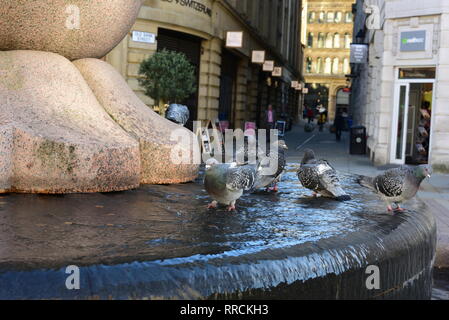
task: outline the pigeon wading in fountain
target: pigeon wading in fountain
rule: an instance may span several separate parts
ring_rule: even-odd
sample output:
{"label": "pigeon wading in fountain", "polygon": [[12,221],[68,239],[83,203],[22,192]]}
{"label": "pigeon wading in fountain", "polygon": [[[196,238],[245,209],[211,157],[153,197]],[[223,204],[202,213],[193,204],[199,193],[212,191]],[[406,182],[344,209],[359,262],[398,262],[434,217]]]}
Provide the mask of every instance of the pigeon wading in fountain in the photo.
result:
{"label": "pigeon wading in fountain", "polygon": [[351,199],[349,195],[342,189],[336,170],[325,160],[316,160],[314,152],[310,149],[306,149],[301,165],[297,172],[298,177],[301,183],[304,187],[313,191],[313,196],[317,196],[319,194],[325,197],[332,198],[341,201],[347,201]]}
{"label": "pigeon wading in fountain", "polygon": [[[277,192],[278,190],[277,184],[280,180],[283,173],[285,169],[286,163],[286,159],[285,150],[289,150],[284,140],[278,140],[271,144],[269,154],[264,157],[260,160],[259,166],[259,170],[257,170],[256,180],[253,189],[255,190],[263,188]],[[267,170],[272,171],[270,166],[276,166],[275,172],[269,172],[265,173]]]}
{"label": "pigeon wading in fountain", "polygon": [[236,201],[242,196],[244,191],[251,190],[254,184],[256,173],[256,165],[239,165],[236,163],[230,163],[221,164],[215,159],[209,159],[206,163],[205,183],[205,188],[208,193],[214,200],[211,204],[208,205],[208,208],[216,208],[219,203],[228,206],[228,211],[236,210]]}
{"label": "pigeon wading in fountain", "polygon": [[[431,167],[427,165],[422,165],[415,167],[401,166],[401,167],[388,170],[373,178],[371,177],[361,176],[358,181],[362,185],[376,192],[387,204],[388,211],[404,211],[404,209],[400,207],[400,203],[412,199],[417,193],[422,182],[426,178],[430,178],[432,171]],[[394,210],[392,204],[397,205]]]}

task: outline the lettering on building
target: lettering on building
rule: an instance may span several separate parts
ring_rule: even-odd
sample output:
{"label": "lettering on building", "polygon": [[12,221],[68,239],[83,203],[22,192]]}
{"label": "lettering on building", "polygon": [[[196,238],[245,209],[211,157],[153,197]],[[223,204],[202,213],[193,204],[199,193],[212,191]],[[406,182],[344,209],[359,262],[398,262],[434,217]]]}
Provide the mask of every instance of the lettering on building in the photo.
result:
{"label": "lettering on building", "polygon": [[176,3],[176,4],[184,7],[188,7],[199,12],[206,14],[211,17],[212,15],[212,9],[208,7],[202,3],[194,0],[160,0],[162,1],[172,3]]}

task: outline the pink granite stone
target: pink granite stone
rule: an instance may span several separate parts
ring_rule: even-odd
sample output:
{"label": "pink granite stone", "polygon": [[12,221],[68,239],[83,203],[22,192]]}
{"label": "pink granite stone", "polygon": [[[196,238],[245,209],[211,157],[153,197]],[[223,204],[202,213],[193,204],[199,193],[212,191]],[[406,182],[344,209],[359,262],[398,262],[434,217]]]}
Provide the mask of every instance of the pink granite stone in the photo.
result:
{"label": "pink granite stone", "polygon": [[104,56],[120,42],[131,28],[138,14],[142,1],[137,0],[9,0],[0,0],[0,50],[35,50],[53,52],[64,56],[71,60],[90,57],[100,58]]}
{"label": "pink granite stone", "polygon": [[[72,62],[79,70],[105,110],[120,126],[140,143],[141,165],[141,183],[148,184],[165,184],[180,183],[194,180],[198,174],[198,164],[177,164],[172,161],[171,154],[175,145],[193,161],[193,152],[198,146],[194,135],[191,131],[173,123],[158,115],[140,100],[129,87],[123,78],[112,66],[105,62],[97,59],[83,59]],[[175,130],[179,130],[180,134],[184,135],[190,143],[179,143],[171,139],[171,133]]]}
{"label": "pink granite stone", "polygon": [[0,120],[0,192],[66,193],[77,192],[102,192],[124,190],[137,187],[140,181],[140,159],[139,144],[117,124],[110,117],[99,103],[77,68],[67,59],[54,53],[31,51],[0,51],[0,103],[1,107]]}

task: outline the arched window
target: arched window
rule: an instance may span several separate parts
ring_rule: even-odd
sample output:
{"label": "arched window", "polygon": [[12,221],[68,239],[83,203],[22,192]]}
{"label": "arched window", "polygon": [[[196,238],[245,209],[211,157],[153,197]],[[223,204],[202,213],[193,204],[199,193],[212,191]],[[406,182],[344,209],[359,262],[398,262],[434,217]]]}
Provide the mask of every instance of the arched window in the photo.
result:
{"label": "arched window", "polygon": [[312,48],[313,46],[313,44],[314,36],[312,32],[309,32],[307,40],[307,46],[308,48]]}
{"label": "arched window", "polygon": [[332,74],[339,74],[339,60],[338,58],[334,58],[332,64]]}
{"label": "arched window", "polygon": [[308,23],[314,23],[315,21],[316,16],[315,12],[311,11],[310,13],[309,11],[308,18]]}
{"label": "arched window", "polygon": [[324,33],[321,33],[321,31],[318,35],[318,40],[317,47],[320,48],[324,48],[325,38]]}
{"label": "arched window", "polygon": [[344,37],[345,47],[345,48],[349,49],[350,47],[351,42],[351,38],[349,34],[350,33],[345,33]]}
{"label": "arched window", "polygon": [[326,39],[325,46],[327,48],[332,48],[333,44],[333,37],[331,33],[327,33],[326,35]]}
{"label": "arched window", "polygon": [[328,23],[333,23],[334,21],[334,12],[327,12],[326,21]]}
{"label": "arched window", "polygon": [[350,74],[350,68],[349,59],[347,58],[346,57],[343,61],[343,70],[344,74]]}
{"label": "arched window", "polygon": [[340,48],[340,35],[337,33],[335,33],[334,36],[333,44],[333,48]]}
{"label": "arched window", "polygon": [[312,71],[312,59],[311,57],[307,57],[306,60],[306,73],[311,73]]}
{"label": "arched window", "polygon": [[332,61],[330,57],[328,57],[325,59],[324,72],[326,74],[331,74],[332,68]]}
{"label": "arched window", "polygon": [[345,15],[345,22],[348,23],[352,23],[353,21],[353,16],[352,12],[346,12]]}
{"label": "arched window", "polygon": [[325,21],[325,13],[326,12],[323,11],[319,12],[318,21],[318,23],[324,23]]}
{"label": "arched window", "polygon": [[341,23],[342,21],[342,12],[336,12],[335,15],[334,22],[337,23]]}
{"label": "arched window", "polygon": [[323,73],[323,61],[321,57],[319,57],[318,59],[317,57],[316,73]]}

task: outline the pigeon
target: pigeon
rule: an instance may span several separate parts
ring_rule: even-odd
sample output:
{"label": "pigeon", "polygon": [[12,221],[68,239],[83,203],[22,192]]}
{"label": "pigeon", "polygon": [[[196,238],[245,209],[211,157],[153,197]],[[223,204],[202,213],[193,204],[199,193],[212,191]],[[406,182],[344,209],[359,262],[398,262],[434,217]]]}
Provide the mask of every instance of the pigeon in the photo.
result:
{"label": "pigeon", "polygon": [[277,192],[278,188],[277,184],[280,180],[286,166],[286,159],[285,150],[289,150],[284,140],[277,140],[270,145],[270,149],[269,154],[265,155],[259,162],[256,179],[253,190],[255,190],[263,188],[267,188],[267,191],[272,191]]}
{"label": "pigeon", "polygon": [[167,119],[177,124],[184,126],[187,122],[190,116],[190,113],[188,107],[184,105],[176,104],[170,104],[166,111],[166,116],[165,114],[166,119]]}
{"label": "pigeon", "polygon": [[221,164],[214,158],[207,160],[205,178],[204,182],[206,191],[214,200],[210,205],[209,203],[208,208],[216,208],[219,202],[220,203],[228,206],[228,211],[236,211],[236,202],[243,194],[244,190],[248,191],[253,187],[256,176],[256,171],[257,167],[254,165],[240,165],[236,163],[227,163]]}
{"label": "pigeon", "polygon": [[[432,168],[428,165],[421,165],[416,167],[403,166],[396,168],[390,169],[373,178],[371,177],[362,176],[357,180],[361,185],[371,189],[381,196],[381,197],[387,204],[387,208],[389,212],[396,211],[405,211],[399,204],[411,199],[416,195],[423,180],[430,177],[432,173]],[[392,204],[397,205],[394,210]]]}
{"label": "pigeon", "polygon": [[347,201],[352,198],[342,189],[336,170],[325,160],[316,160],[314,152],[310,149],[306,149],[301,165],[297,172],[298,177],[301,183],[304,187],[313,191],[313,196],[316,197],[318,193],[325,197],[332,198],[341,201]]}

